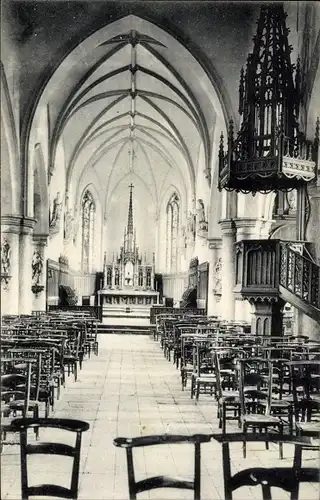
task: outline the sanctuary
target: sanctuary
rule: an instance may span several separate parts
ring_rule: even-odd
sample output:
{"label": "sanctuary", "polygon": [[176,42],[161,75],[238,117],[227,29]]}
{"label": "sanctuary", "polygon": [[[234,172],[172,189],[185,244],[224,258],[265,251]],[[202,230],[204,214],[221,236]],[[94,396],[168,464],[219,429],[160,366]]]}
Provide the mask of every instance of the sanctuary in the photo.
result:
{"label": "sanctuary", "polygon": [[107,262],[106,253],[104,255],[104,273],[103,288],[98,291],[99,303],[102,307],[102,319],[104,324],[148,325],[150,322],[150,307],[159,303],[159,292],[155,290],[155,259],[153,253],[152,262],[147,262],[146,253],[143,258],[136,243],[136,232],[133,221],[133,203],[132,190],[134,186],[130,184],[129,204],[127,225],[124,230],[124,240],[118,255],[113,255],[112,262]]}

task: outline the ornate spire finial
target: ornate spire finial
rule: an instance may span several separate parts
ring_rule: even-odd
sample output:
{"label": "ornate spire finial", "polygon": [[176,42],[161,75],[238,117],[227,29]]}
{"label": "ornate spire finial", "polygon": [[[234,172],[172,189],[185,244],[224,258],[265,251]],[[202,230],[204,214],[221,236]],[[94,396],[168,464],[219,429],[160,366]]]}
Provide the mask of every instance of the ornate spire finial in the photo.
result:
{"label": "ornate spire finial", "polygon": [[130,189],[129,202],[128,218],[127,231],[128,234],[133,234],[133,210],[132,193],[133,185],[132,182],[129,186]]}

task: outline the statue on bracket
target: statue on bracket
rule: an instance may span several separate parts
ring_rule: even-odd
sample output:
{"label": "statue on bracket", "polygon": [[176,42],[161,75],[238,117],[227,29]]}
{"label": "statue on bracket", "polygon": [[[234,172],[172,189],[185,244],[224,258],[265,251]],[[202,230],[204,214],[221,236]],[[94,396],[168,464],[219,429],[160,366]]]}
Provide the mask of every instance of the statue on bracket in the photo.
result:
{"label": "statue on bracket", "polygon": [[187,219],[187,239],[193,241],[195,240],[196,228],[196,217],[194,213],[190,211]]}
{"label": "statue on bracket", "polygon": [[213,268],[213,291],[214,295],[218,295],[220,296],[222,292],[222,285],[221,281],[222,277],[222,259],[220,256],[216,262]]}
{"label": "statue on bracket", "polygon": [[64,238],[66,242],[68,242],[73,238],[74,230],[74,219],[71,208],[70,210],[69,208],[65,213],[64,220]]}
{"label": "statue on bracket", "polygon": [[7,290],[11,276],[10,277],[11,261],[11,247],[7,239],[4,239],[1,245],[1,282],[4,290]]}
{"label": "statue on bracket", "polygon": [[43,269],[43,257],[40,252],[39,250],[35,250],[33,254],[31,266],[32,268],[32,284],[31,289],[37,298],[44,289],[44,285],[40,285],[41,278]]}
{"label": "statue on bracket", "polygon": [[11,264],[11,248],[9,242],[5,239],[4,239],[2,244],[1,245],[1,275],[8,275],[10,270]]}
{"label": "statue on bracket", "polygon": [[41,254],[38,250],[35,250],[33,255],[32,262],[32,281],[34,285],[38,285],[42,274],[43,266],[43,258]]}
{"label": "statue on bracket", "polygon": [[53,201],[53,206],[51,215],[49,220],[49,224],[50,232],[54,234],[60,231],[60,224],[62,208],[62,203],[61,199],[60,192],[57,192],[57,194]]}
{"label": "statue on bracket", "polygon": [[197,230],[201,232],[207,232],[208,230],[208,223],[206,219],[204,203],[202,199],[198,199],[197,216]]}

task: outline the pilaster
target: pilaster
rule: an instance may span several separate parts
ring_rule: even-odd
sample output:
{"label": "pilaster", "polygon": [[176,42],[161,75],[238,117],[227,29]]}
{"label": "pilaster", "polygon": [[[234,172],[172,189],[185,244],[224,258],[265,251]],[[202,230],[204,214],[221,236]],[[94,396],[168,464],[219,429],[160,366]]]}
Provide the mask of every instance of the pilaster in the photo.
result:
{"label": "pilaster", "polygon": [[222,290],[221,280],[222,278],[222,267],[223,263],[221,254],[222,242],[222,238],[208,238],[208,245],[210,252],[209,268],[208,291],[208,315],[220,315],[220,310]]}
{"label": "pilaster", "polygon": [[235,310],[235,298],[233,290],[235,283],[235,251],[234,244],[236,240],[236,228],[233,219],[224,219],[220,220],[220,224],[222,235],[222,245],[221,252],[223,261],[222,266],[221,289],[222,293],[221,306],[221,317],[226,320],[234,320]]}
{"label": "pilaster", "polygon": [[[30,314],[32,310],[31,273],[32,249],[32,233],[35,223],[35,219],[13,215],[5,215],[1,217],[1,242],[2,256],[1,269],[2,275],[7,274],[9,279],[2,279],[2,291],[1,296],[2,314]],[[6,267],[7,273],[4,272]]]}
{"label": "pilaster", "polygon": [[31,288],[33,296],[33,305],[32,309],[36,311],[44,311],[46,310],[47,268],[47,247],[48,235],[33,235],[33,251],[31,269],[32,267],[32,283]]}

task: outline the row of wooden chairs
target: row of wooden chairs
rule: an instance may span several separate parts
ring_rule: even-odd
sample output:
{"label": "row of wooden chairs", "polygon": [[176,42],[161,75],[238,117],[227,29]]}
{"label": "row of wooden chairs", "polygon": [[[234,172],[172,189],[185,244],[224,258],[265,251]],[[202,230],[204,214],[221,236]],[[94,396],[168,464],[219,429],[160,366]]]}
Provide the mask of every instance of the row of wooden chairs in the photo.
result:
{"label": "row of wooden chairs", "polygon": [[98,355],[97,322],[91,318],[75,316],[68,314],[48,314],[8,317],[2,317],[1,346],[1,412],[2,416],[1,427],[1,450],[3,444],[16,444],[16,441],[7,441],[7,434],[12,432],[11,422],[19,415],[26,417],[31,414],[33,418],[40,418],[42,405],[44,404],[44,417],[48,419],[50,411],[54,410],[55,399],[59,399],[61,390],[65,385],[67,376],[73,375],[75,383],[77,380],[78,370],[82,368],[83,359],[90,356],[92,352]]}
{"label": "row of wooden chairs", "polygon": [[[160,344],[169,361],[171,356],[165,353],[166,349],[180,349],[180,357],[179,361],[182,389],[186,390],[187,380],[191,380],[190,389],[191,398],[198,400],[201,393],[209,393],[217,401],[217,414],[223,434],[227,432],[227,421],[236,420],[244,435],[250,429],[264,431],[275,428],[280,434],[285,430],[291,434],[295,432],[301,434],[306,428],[320,430],[318,420],[320,405],[319,369],[320,365],[319,343],[310,340],[305,336],[292,337],[276,336],[270,337],[251,335],[245,325],[223,322],[221,326],[217,318],[181,318],[176,319],[173,315],[160,317],[158,321]],[[246,454],[245,441],[242,450]],[[282,446],[279,451],[282,458]]]}

